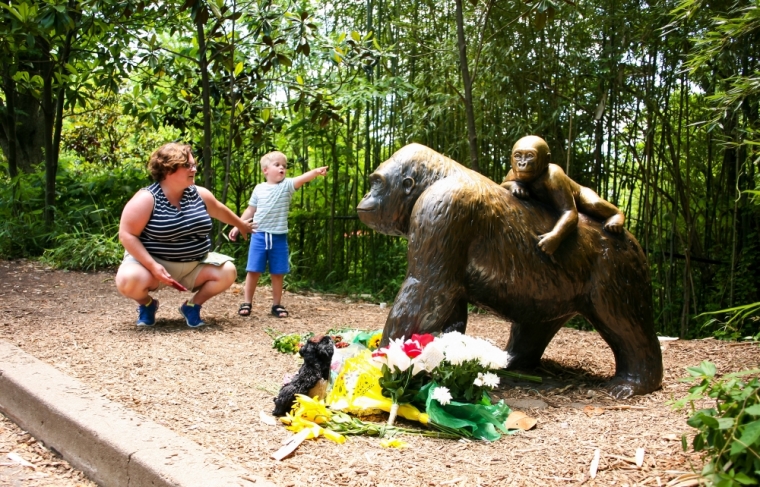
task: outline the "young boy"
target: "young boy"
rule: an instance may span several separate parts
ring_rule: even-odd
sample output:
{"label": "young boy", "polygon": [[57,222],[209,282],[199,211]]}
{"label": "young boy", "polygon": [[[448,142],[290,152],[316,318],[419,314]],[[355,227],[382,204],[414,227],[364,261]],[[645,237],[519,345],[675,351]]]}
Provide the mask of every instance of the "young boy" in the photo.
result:
{"label": "young boy", "polygon": [[[245,301],[240,306],[238,312],[240,316],[250,316],[253,298],[260,276],[265,270],[268,260],[272,286],[273,302],[271,313],[278,318],[288,317],[288,312],[281,304],[284,275],[289,272],[289,255],[287,239],[288,228],[287,219],[289,208],[293,193],[303,185],[319,176],[325,176],[328,170],[327,166],[314,169],[295,178],[286,178],[287,162],[286,156],[282,152],[274,151],[264,155],[260,163],[266,182],[258,184],[254,189],[247,208],[240,217],[245,221],[252,220],[256,225],[250,243],[244,294]],[[233,228],[229,234],[230,240],[235,241],[239,233],[238,228]]]}

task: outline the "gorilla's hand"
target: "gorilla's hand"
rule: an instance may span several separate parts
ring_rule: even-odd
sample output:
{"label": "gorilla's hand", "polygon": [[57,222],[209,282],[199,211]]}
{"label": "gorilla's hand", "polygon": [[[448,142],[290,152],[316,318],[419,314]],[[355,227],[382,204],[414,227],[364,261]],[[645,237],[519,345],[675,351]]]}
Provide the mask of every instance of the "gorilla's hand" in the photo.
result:
{"label": "gorilla's hand", "polygon": [[541,250],[548,255],[552,255],[556,250],[560,244],[561,240],[560,236],[552,232],[547,233],[539,236],[539,240],[538,245]]}

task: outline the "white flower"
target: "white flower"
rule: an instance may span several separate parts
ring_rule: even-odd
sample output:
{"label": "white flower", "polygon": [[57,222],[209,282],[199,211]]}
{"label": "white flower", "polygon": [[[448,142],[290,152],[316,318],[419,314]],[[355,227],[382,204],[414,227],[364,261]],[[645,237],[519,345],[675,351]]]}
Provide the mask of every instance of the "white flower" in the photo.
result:
{"label": "white flower", "polygon": [[452,397],[448,388],[440,386],[434,389],[432,394],[432,398],[439,402],[442,405],[448,405],[451,401]]}
{"label": "white flower", "polygon": [[488,372],[484,374],[479,374],[479,377],[482,376],[482,380],[484,384],[488,387],[492,389],[498,386],[500,382],[500,378],[496,374]]}
{"label": "white flower", "polygon": [[489,369],[501,369],[506,367],[508,359],[508,355],[506,351],[500,349],[490,344],[486,343],[480,353],[479,362],[485,367]]}
{"label": "white flower", "polygon": [[389,342],[386,352],[386,363],[392,371],[395,365],[401,373],[405,371],[411,366],[411,359],[406,354],[403,349],[403,338]]}
{"label": "white flower", "polygon": [[480,387],[483,386],[483,374],[479,372],[477,377],[473,382],[473,383],[476,387]]}
{"label": "white flower", "polygon": [[444,353],[447,361],[453,365],[460,365],[465,362],[470,361],[477,361],[482,366],[487,369],[498,369],[506,367],[508,357],[507,353],[486,340],[465,335],[458,332],[451,332],[438,337],[435,341]]}

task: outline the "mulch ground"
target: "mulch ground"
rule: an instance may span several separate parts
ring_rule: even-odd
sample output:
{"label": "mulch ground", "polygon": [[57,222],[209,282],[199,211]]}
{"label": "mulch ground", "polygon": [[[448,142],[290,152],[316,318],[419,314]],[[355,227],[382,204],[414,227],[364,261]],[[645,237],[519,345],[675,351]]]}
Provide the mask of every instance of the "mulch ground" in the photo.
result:
{"label": "mulch ground", "polygon": [[[111,272],[89,274],[55,271],[31,261],[0,261],[0,337],[123,405],[283,486],[332,485],[372,486],[485,485],[695,485],[691,472],[702,469],[699,456],[681,451],[681,434],[693,434],[685,423],[688,411],[675,411],[667,402],[685,395],[689,385],[678,380],[686,375],[685,367],[710,359],[722,374],[760,364],[760,350],[757,346],[708,340],[663,342],[665,373],[663,390],[618,402],[607,395],[601,385],[614,374],[614,360],[609,348],[596,333],[563,328],[551,343],[537,373],[545,378],[544,384],[503,383],[496,395],[539,421],[533,430],[505,437],[493,443],[446,440],[407,436],[408,449],[384,449],[377,438],[352,437],[341,446],[323,439],[306,441],[292,456],[278,462],[270,457],[290,434],[283,426],[270,426],[260,421],[260,411],[269,412],[284,375],[298,371],[297,358],[275,351],[265,330],[323,333],[332,328],[382,329],[388,311],[375,304],[338,296],[285,293],[283,303],[291,313],[287,320],[270,316],[271,297],[268,287],[258,289],[250,318],[236,315],[242,292],[239,285],[208,302],[202,313],[211,326],[197,330],[188,329],[176,309],[186,297],[171,288],[155,293],[161,303],[155,328],[137,329],[135,305],[117,294]],[[57,456],[0,415],[0,485],[55,486],[93,485]],[[490,314],[470,314],[467,334],[490,339],[505,347],[510,325]],[[601,457],[596,478],[589,477],[589,467],[598,449]],[[637,466],[634,459],[637,448],[645,449],[643,466]],[[24,467],[7,456],[14,453],[33,465]]]}

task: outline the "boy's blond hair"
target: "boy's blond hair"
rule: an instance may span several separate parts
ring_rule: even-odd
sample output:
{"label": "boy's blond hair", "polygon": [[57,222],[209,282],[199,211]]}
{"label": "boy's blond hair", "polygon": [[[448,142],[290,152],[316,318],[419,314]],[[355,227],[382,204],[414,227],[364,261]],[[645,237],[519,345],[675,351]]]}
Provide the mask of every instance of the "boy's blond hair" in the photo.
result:
{"label": "boy's blond hair", "polygon": [[269,166],[276,158],[282,158],[287,164],[287,158],[283,152],[277,151],[272,151],[262,156],[260,163],[262,170]]}

